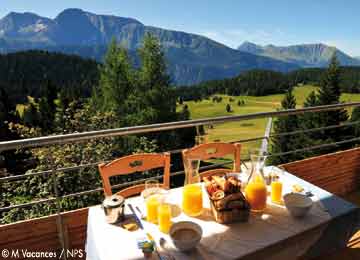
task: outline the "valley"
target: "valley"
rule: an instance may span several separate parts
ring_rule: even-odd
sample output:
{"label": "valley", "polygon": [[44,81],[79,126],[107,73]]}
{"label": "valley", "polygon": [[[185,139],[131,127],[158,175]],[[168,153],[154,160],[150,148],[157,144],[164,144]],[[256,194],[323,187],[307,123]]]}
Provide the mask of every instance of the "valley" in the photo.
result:
{"label": "valley", "polygon": [[[192,119],[208,118],[222,116],[239,115],[252,113],[273,111],[280,108],[284,94],[275,94],[277,95],[258,96],[260,97],[248,96],[240,96],[214,95],[222,97],[222,102],[218,103],[212,101],[212,97],[197,102],[193,101],[186,102],[182,105],[178,105],[177,108],[180,112],[183,105],[189,105],[188,106],[190,113]],[[263,136],[268,119],[256,119],[254,120],[250,120],[214,125],[213,128],[207,128],[206,131],[208,135],[208,141],[221,141],[226,142],[259,137]],[[306,85],[294,88],[294,93],[297,103],[297,107],[301,107],[307,97],[312,91],[316,91],[318,87],[311,85]],[[360,101],[360,94],[354,94],[345,93],[340,97],[342,102]],[[247,154],[249,149],[258,146],[260,142],[249,142],[243,144],[243,153]],[[228,113],[226,110],[226,104],[231,104],[232,112]],[[239,106],[237,105],[239,100],[243,100],[246,104]],[[229,102],[230,98],[235,101]]]}

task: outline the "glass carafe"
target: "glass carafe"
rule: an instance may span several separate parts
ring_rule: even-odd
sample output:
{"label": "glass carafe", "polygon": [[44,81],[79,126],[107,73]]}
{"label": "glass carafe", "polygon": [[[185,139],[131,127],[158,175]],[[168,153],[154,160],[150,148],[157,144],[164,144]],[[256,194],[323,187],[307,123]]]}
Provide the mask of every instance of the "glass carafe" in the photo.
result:
{"label": "glass carafe", "polygon": [[185,170],[185,181],[183,191],[182,209],[185,214],[189,216],[197,216],[201,214],[203,208],[202,191],[202,187],[200,183],[201,178],[199,173],[200,159],[189,159],[187,162],[187,166]]}
{"label": "glass carafe", "polygon": [[245,189],[245,195],[247,199],[251,206],[251,210],[255,212],[259,212],[263,211],[266,207],[267,195],[267,189],[263,171],[265,163],[267,156],[266,152],[259,149],[255,149],[250,151],[251,165],[252,165],[251,170],[247,185]]}

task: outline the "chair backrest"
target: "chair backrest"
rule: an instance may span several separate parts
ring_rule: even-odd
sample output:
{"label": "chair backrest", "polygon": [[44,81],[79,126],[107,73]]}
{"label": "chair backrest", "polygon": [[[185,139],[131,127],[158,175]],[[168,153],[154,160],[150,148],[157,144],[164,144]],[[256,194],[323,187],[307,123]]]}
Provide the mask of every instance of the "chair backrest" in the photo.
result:
{"label": "chair backrest", "polygon": [[188,159],[195,159],[206,160],[211,159],[222,158],[228,155],[234,155],[233,170],[227,169],[210,170],[201,173],[202,178],[203,177],[211,175],[215,173],[237,172],[240,172],[241,161],[240,159],[241,147],[241,143],[233,143],[235,144],[227,143],[216,142],[212,143],[208,143],[195,146],[192,148],[183,150],[182,153],[183,159],[184,169],[188,169]]}
{"label": "chair backrest", "polygon": [[[112,195],[112,191],[110,181],[110,177],[115,176],[122,175],[126,175],[137,172],[141,172],[157,168],[163,168],[164,171],[163,176],[163,183],[159,185],[163,188],[169,189],[170,183],[170,153],[157,154],[153,153],[149,153],[147,154],[136,154],[123,157],[117,159],[109,163],[105,164],[98,165],[102,180],[105,196],[109,196]],[[117,193],[125,197],[133,196],[140,193],[144,190],[145,186],[144,184],[140,184],[123,189]]]}

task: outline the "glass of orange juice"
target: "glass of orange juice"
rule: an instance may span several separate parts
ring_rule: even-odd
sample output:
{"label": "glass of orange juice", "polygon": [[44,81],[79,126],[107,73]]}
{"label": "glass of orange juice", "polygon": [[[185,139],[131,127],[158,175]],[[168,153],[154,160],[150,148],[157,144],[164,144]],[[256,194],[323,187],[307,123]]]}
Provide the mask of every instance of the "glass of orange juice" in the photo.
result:
{"label": "glass of orange juice", "polygon": [[171,206],[169,203],[165,202],[161,202],[158,207],[158,218],[159,230],[162,232],[167,234],[169,231],[172,223],[171,222]]}
{"label": "glass of orange juice", "polygon": [[277,179],[271,182],[271,198],[272,202],[279,204],[281,203],[282,197],[282,186],[283,186],[281,181],[277,178]]}
{"label": "glass of orange juice", "polygon": [[157,224],[158,220],[158,208],[161,202],[161,198],[162,199],[160,194],[155,194],[151,195],[147,198],[145,203],[146,205],[147,221],[152,223]]}
{"label": "glass of orange juice", "polygon": [[182,209],[185,214],[189,216],[199,216],[202,212],[203,207],[202,192],[202,188],[200,184],[201,183],[196,183],[192,184],[188,184],[183,187],[183,194]]}

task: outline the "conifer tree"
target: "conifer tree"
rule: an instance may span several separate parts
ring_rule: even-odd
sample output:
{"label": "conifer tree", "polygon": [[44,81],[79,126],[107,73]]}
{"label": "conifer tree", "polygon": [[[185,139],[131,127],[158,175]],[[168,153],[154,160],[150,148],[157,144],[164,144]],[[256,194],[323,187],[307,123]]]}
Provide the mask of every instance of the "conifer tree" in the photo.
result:
{"label": "conifer tree", "polygon": [[226,111],[229,113],[232,111],[231,106],[232,105],[228,104],[226,106]]}
{"label": "conifer tree", "polygon": [[96,97],[96,102],[103,111],[115,111],[119,118],[122,118],[126,113],[124,106],[124,102],[128,97],[129,93],[133,90],[133,69],[126,50],[118,44],[114,38],[110,44],[104,60],[104,64],[100,67],[100,93],[95,93],[99,95],[92,95]]}
{"label": "conifer tree", "polygon": [[[296,154],[298,153],[277,156],[276,154],[292,151],[297,149],[301,149],[305,137],[301,134],[297,134],[295,135],[290,135],[276,136],[272,137],[271,142],[271,153],[275,155],[269,158],[269,162],[274,165],[284,163],[295,160],[303,158],[304,154]],[[283,116],[278,118],[274,123],[274,135],[291,132],[299,129],[299,117],[296,115],[291,115],[289,116]],[[289,88],[284,97],[281,103],[281,109],[285,110],[290,109],[296,109],[296,100],[291,88]]]}
{"label": "conifer tree", "polygon": [[[167,72],[165,57],[160,44],[159,40],[150,34],[145,35],[143,45],[139,50],[140,65],[138,68],[134,68],[130,61],[126,50],[118,45],[114,39],[109,47],[103,64],[100,68],[100,82],[98,91],[94,90],[91,105],[101,108],[102,112],[115,112],[117,116],[119,126],[130,126],[175,121],[180,118],[184,120],[188,119],[189,113],[176,113],[176,97],[174,89],[170,84],[170,78]],[[148,140],[157,139],[159,146],[164,145],[171,147],[176,144],[177,146],[182,143],[175,131],[166,135],[157,135],[155,134],[147,135]],[[124,146],[131,147],[134,138],[124,140]]]}
{"label": "conifer tree", "polygon": [[157,123],[176,120],[176,98],[174,89],[170,84],[170,78],[167,70],[165,56],[158,39],[150,34],[147,34],[144,39],[143,47],[139,49],[139,54],[141,62],[141,67],[139,71],[139,91],[145,93],[144,97],[144,101],[147,107],[151,107],[152,109],[149,120],[152,123]]}
{"label": "conifer tree", "polygon": [[[321,81],[316,104],[319,105],[328,105],[341,103],[340,102],[341,91],[340,86],[340,71],[339,64],[337,60],[336,55],[334,54],[324,75]],[[324,127],[332,125],[339,125],[347,121],[348,117],[346,109],[339,109],[337,110],[318,113],[311,118],[312,124],[315,127]],[[347,127],[338,128],[320,131],[313,135],[313,143],[315,144],[320,141],[323,143],[330,143],[345,140],[351,138],[351,128]],[[330,147],[322,150],[318,150],[318,153],[331,152],[339,149],[337,147]],[[348,144],[340,146],[343,148],[350,146]]]}
{"label": "conifer tree", "polygon": [[[318,99],[318,105],[325,105],[336,104],[340,103],[341,90],[340,89],[340,71],[339,64],[337,60],[335,53],[330,60],[329,66],[322,79],[317,99]],[[338,124],[347,120],[348,118],[346,110],[342,109],[338,110],[320,113],[320,123],[322,126]],[[327,134],[331,134],[331,139],[338,140],[339,135],[330,130]]]}
{"label": "conifer tree", "polygon": [[41,87],[41,97],[39,103],[39,107],[40,121],[39,123],[43,133],[46,134],[50,133],[53,131],[55,115],[56,111],[56,106],[55,101],[57,97],[57,90],[55,86],[49,81],[51,80],[47,80],[45,85]]}
{"label": "conifer tree", "polygon": [[[299,116],[300,122],[301,120],[301,126],[304,130],[316,128],[320,127],[319,122],[319,114],[317,113],[308,112],[301,116]],[[304,107],[311,107],[318,106],[319,104],[316,93],[317,92],[313,91],[308,95],[304,103]],[[318,132],[312,132],[305,135],[310,138],[315,140],[322,134]]]}

